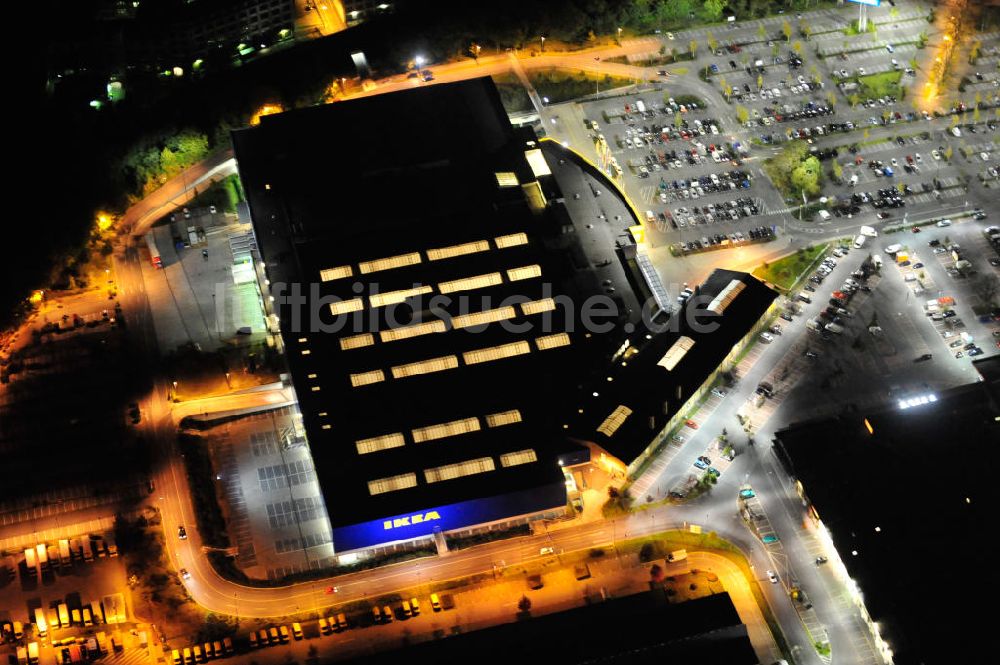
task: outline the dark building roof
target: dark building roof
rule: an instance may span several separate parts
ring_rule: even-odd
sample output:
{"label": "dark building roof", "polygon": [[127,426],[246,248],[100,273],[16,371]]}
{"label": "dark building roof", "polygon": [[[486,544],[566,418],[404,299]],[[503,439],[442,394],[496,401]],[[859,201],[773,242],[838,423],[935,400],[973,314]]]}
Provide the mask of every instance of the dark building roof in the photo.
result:
{"label": "dark building roof", "polygon": [[[433,641],[406,645],[405,662],[415,664],[464,663],[476,654],[502,654],[502,662],[545,663],[568,665],[599,662],[634,665],[673,663],[703,663],[707,665],[755,665],[759,662],[727,592],[677,604],[669,604],[662,590],[611,599],[557,613],[544,615]],[[372,664],[397,663],[401,657],[399,651],[389,651],[353,660]]]}
{"label": "dark building roof", "polygon": [[[579,326],[580,307],[566,307],[600,291],[566,228],[568,217],[532,133],[512,129],[490,78],[430,86],[262,118],[261,126],[233,132],[234,144],[272,294],[279,295],[279,284],[302,284],[328,331],[309,331],[308,307],[299,321],[288,304],[277,303],[289,364],[334,531],[334,546],[339,550],[426,534],[429,519],[445,530],[564,505],[565,491],[556,456],[578,448],[564,436],[563,415],[582,376],[608,346],[607,335],[589,335]],[[408,488],[371,495],[369,481],[399,477]],[[479,459],[493,470],[455,478],[453,465]],[[395,305],[378,306],[377,298],[402,299],[411,288],[426,292]],[[335,317],[320,297],[339,301],[346,314]],[[438,467],[441,480],[431,483],[424,471]],[[497,322],[478,326],[483,311]],[[533,205],[543,194],[548,205]]]}
{"label": "dark building roof", "polygon": [[[791,474],[799,480],[818,515],[828,529],[850,576],[857,582],[869,613],[892,650],[897,664],[979,662],[986,637],[996,624],[977,600],[998,588],[994,550],[988,546],[996,521],[995,496],[989,483],[998,471],[996,445],[1000,438],[1000,384],[994,379],[934,393],[933,401],[904,407],[905,401],[881,409],[793,425],[776,434],[775,451]],[[900,395],[898,400],[918,400],[921,395]]]}
{"label": "dark building roof", "polygon": [[[650,444],[652,438],[717,368],[734,347],[753,327],[767,310],[778,294],[748,273],[716,269],[681,309],[668,319],[661,315],[629,338],[629,346],[620,357],[606,366],[607,371],[580,391],[579,400],[583,413],[575,413],[569,433],[576,438],[593,442],[628,465]],[[665,332],[655,333],[658,326],[665,326]]]}

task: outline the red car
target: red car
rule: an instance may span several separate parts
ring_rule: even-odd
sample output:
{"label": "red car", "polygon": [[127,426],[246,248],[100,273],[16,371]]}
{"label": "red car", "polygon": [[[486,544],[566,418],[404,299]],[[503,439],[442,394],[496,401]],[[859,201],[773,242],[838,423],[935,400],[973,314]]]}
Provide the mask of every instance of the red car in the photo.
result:
{"label": "red car", "polygon": [[699,426],[695,421],[691,420],[687,420],[685,424],[688,427],[692,429],[698,429]]}

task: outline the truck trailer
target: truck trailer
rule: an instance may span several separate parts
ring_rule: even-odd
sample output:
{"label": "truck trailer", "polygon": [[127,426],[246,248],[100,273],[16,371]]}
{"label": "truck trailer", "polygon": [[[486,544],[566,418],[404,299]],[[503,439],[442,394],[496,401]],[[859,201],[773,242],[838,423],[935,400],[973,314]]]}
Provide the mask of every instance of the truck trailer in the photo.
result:
{"label": "truck trailer", "polygon": [[64,569],[71,567],[71,553],[68,539],[60,539],[58,543],[60,559],[60,567]]}
{"label": "truck trailer", "polygon": [[145,242],[150,254],[150,261],[155,268],[162,268],[162,258],[156,244],[153,232],[151,231],[145,235]]}

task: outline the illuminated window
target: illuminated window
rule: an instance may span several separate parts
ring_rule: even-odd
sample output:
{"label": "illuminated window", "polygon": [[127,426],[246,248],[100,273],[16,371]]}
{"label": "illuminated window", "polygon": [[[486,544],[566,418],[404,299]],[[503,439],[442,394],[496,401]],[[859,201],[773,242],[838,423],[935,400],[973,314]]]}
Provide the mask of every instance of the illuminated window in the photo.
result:
{"label": "illuminated window", "polygon": [[402,433],[392,433],[376,437],[359,440],[355,442],[358,453],[362,455],[389,449],[402,447],[406,444]]}
{"label": "illuminated window", "polygon": [[525,449],[523,450],[505,453],[500,456],[500,460],[502,467],[510,467],[535,462],[537,461],[537,455],[533,449]]}
{"label": "illuminated window", "polygon": [[551,298],[546,298],[541,300],[527,302],[520,305],[522,310],[525,315],[532,315],[545,312],[550,311],[555,309],[555,301]]}
{"label": "illuminated window", "polygon": [[481,429],[480,423],[478,418],[473,417],[444,423],[442,423],[412,430],[412,434],[415,442],[420,443],[477,431]]}
{"label": "illuminated window", "polygon": [[428,286],[421,286],[412,288],[388,292],[372,295],[369,299],[371,307],[379,307],[393,305],[403,302],[408,298],[419,295],[423,295],[432,292],[432,287]]}
{"label": "illuminated window", "polygon": [[552,174],[541,150],[537,149],[526,150],[524,154],[533,173],[537,177]]}
{"label": "illuminated window", "polygon": [[361,310],[363,307],[363,301],[359,298],[354,298],[354,299],[336,302],[330,304],[330,310],[335,316]]}
{"label": "illuminated window", "polygon": [[495,463],[491,457],[483,457],[456,463],[432,468],[424,470],[425,482],[431,483],[454,479],[477,474],[488,472],[495,470]]}
{"label": "illuminated window", "polygon": [[685,336],[681,336],[674,343],[657,364],[671,372],[675,367],[683,358],[690,349],[694,346],[695,342],[692,338]]}
{"label": "illuminated window", "polygon": [[597,431],[611,437],[620,427],[632,412],[631,409],[623,405],[619,405],[602,423],[599,427]]}
{"label": "illuminated window", "polygon": [[492,428],[517,423],[522,421],[522,417],[520,411],[516,409],[487,415],[486,418],[487,425]]}
{"label": "illuminated window", "polygon": [[528,240],[527,233],[522,232],[496,237],[494,240],[498,248],[502,249],[527,244]]}
{"label": "illuminated window", "polygon": [[320,277],[322,282],[325,282],[350,277],[353,275],[353,271],[350,265],[340,266],[340,267],[324,269],[320,271]]}
{"label": "illuminated window", "polygon": [[321,426],[321,429],[326,430],[328,430],[332,428],[332,426],[328,424],[325,424]]}
{"label": "illuminated window", "polygon": [[445,282],[438,284],[439,291],[443,294],[491,287],[502,283],[502,275],[498,272]]}
{"label": "illuminated window", "polygon": [[488,240],[480,240],[446,247],[427,249],[428,260],[433,261],[447,259],[469,254],[482,252],[491,250]]}
{"label": "illuminated window", "polygon": [[358,387],[372,384],[384,381],[386,379],[383,371],[379,369],[361,373],[351,374],[350,379],[353,387]]}
{"label": "illuminated window", "polygon": [[362,262],[359,265],[359,269],[362,274],[366,274],[391,269],[409,266],[421,263],[421,257],[418,251],[411,253]]}
{"label": "illuminated window", "polygon": [[305,337],[301,337],[296,340],[300,343],[305,343],[309,340]]}
{"label": "illuminated window", "polygon": [[519,185],[519,181],[515,173],[511,172],[496,172],[495,175],[497,183],[500,187],[515,187]]}
{"label": "illuminated window", "polygon": [[321,389],[321,387],[319,386],[312,386],[311,389],[312,392],[319,392]]}
{"label": "illuminated window", "polygon": [[416,487],[417,483],[416,473],[412,472],[407,473],[395,476],[368,481],[368,487],[370,495],[375,495]]}
{"label": "illuminated window", "polygon": [[369,333],[361,334],[347,337],[339,339],[341,350],[349,350],[374,345],[374,339],[373,335]]}
{"label": "illuminated window", "polygon": [[458,361],[455,355],[440,357],[403,365],[395,366],[391,368],[393,377],[397,379],[442,371],[458,367]]}
{"label": "illuminated window", "polygon": [[513,307],[505,307],[501,308],[457,316],[452,320],[452,324],[455,329],[468,328],[495,322],[514,318],[516,313]]}
{"label": "illuminated window", "polygon": [[319,376],[315,373],[311,373],[307,375],[307,378],[312,379],[318,378],[316,377]]}
{"label": "illuminated window", "polygon": [[504,359],[525,354],[530,353],[531,349],[529,344],[525,340],[476,350],[463,353],[463,358],[466,364],[470,365]]}
{"label": "illuminated window", "polygon": [[307,355],[311,355],[311,350],[307,349],[303,349],[301,352],[301,355],[305,356]]}
{"label": "illuminated window", "polygon": [[729,284],[712,300],[707,309],[720,316],[725,310],[746,287],[746,284],[738,280],[731,280]]}
{"label": "illuminated window", "polygon": [[535,343],[539,350],[546,350],[569,345],[571,341],[567,333],[558,333],[537,338],[536,337]]}
{"label": "illuminated window", "polygon": [[326,417],[328,416],[328,412],[319,412],[317,415],[320,417]]}
{"label": "illuminated window", "polygon": [[510,281],[518,281],[538,277],[541,275],[541,269],[539,265],[535,264],[534,265],[526,266],[507,270],[507,276]]}
{"label": "illuminated window", "polygon": [[407,339],[428,334],[446,332],[446,326],[444,322],[439,320],[393,329],[379,332],[382,342],[388,342]]}

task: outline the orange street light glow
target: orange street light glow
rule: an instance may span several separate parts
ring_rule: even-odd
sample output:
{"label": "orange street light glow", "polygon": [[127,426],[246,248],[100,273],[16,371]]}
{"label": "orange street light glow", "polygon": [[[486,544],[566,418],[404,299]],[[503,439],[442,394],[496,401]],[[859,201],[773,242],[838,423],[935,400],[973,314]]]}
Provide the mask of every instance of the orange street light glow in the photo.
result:
{"label": "orange street light glow", "polygon": [[280,113],[284,111],[284,109],[280,104],[274,103],[264,103],[254,114],[251,118],[250,123],[253,126],[258,125],[262,116]]}
{"label": "orange street light glow", "polygon": [[109,215],[104,213],[100,213],[97,218],[97,223],[99,230],[104,231],[110,228],[114,222],[113,218]]}

